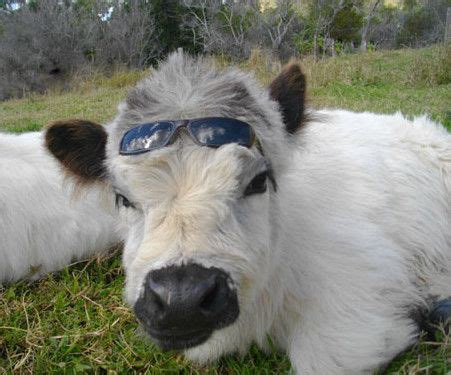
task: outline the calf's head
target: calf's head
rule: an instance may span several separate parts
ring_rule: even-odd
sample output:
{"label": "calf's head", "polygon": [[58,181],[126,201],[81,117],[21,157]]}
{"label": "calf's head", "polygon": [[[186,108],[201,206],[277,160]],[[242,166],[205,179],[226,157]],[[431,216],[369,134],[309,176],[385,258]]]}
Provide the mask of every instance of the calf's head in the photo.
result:
{"label": "calf's head", "polygon": [[[219,71],[206,62],[179,54],[172,55],[155,71],[131,90],[112,123],[105,127],[86,121],[61,121],[49,126],[46,135],[47,148],[80,183],[101,182],[109,186],[116,199],[123,224],[125,245],[123,258],[126,274],[126,298],[146,332],[164,349],[187,349],[192,358],[210,359],[224,351],[231,351],[253,339],[266,323],[258,317],[263,307],[265,290],[270,283],[279,255],[275,245],[278,233],[277,183],[288,162],[291,137],[304,123],[304,77],[297,65],[291,64],[274,80],[269,89],[263,89],[248,75],[234,69]],[[236,136],[244,132],[245,138],[241,144]]]}

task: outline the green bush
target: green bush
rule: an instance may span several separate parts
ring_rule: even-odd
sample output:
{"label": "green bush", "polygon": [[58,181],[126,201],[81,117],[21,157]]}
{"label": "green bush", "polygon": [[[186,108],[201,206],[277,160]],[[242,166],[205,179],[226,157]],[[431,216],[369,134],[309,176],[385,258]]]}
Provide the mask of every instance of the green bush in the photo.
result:
{"label": "green bush", "polygon": [[363,17],[361,12],[349,1],[336,15],[332,23],[330,32],[330,36],[335,39],[342,42],[350,42],[352,41],[358,44],[360,41],[360,31],[363,25]]}

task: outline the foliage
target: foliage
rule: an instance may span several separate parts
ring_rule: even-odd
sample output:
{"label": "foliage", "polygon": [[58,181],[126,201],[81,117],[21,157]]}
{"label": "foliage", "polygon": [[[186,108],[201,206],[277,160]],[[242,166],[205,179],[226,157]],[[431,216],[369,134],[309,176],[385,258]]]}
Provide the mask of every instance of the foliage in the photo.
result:
{"label": "foliage", "polygon": [[341,41],[348,42],[352,41],[357,42],[360,40],[360,31],[362,27],[363,23],[363,16],[359,10],[351,1],[347,1],[342,9],[338,11],[332,23],[330,32],[330,36],[334,39]]}
{"label": "foliage", "polygon": [[155,21],[155,31],[159,36],[158,40],[161,45],[161,54],[166,54],[178,48],[182,48],[188,51],[194,52],[198,51],[191,42],[191,31],[183,24],[182,20],[187,16],[188,10],[182,2],[174,0],[149,0],[150,7],[146,11],[151,13],[153,18]]}
{"label": "foliage", "polygon": [[373,18],[372,24],[369,28],[368,33],[369,40],[370,40],[381,49],[388,49],[396,46],[396,40],[402,24],[401,21],[403,17],[402,11],[396,8],[390,7],[383,7]]}
{"label": "foliage", "polygon": [[270,59],[284,60],[313,53],[315,60],[345,53],[354,53],[359,50],[425,46],[443,40],[446,10],[449,0],[405,0],[403,8],[387,7],[383,0],[305,0],[300,3],[293,0],[277,0],[274,7],[263,7],[260,0],[235,1],[195,0],[0,0],[0,100],[12,97],[19,97],[30,91],[43,92],[51,87],[67,85],[69,77],[78,71],[105,69],[110,71],[122,66],[141,69],[152,65],[175,49],[181,48],[192,53],[226,55],[236,60],[248,59],[255,48],[264,50]]}
{"label": "foliage", "polygon": [[82,0],[62,2],[55,0],[36,0],[22,5],[18,9],[0,13],[0,22],[3,27],[3,32],[0,36],[0,100],[13,96],[21,96],[24,92],[33,91],[43,92],[49,85],[64,81],[75,71],[89,66],[108,67],[116,65],[124,65],[130,67],[145,67],[161,56],[162,49],[150,5],[144,0],[132,0],[125,2],[118,0],[106,1]]}
{"label": "foliage", "polygon": [[187,26],[192,29],[195,44],[204,52],[218,54],[226,54],[232,57],[241,59],[248,57],[253,43],[255,43],[257,25],[260,12],[254,8],[254,4],[250,4],[246,2],[219,2],[215,0],[192,0],[185,2],[188,11],[188,16],[184,20]]}
{"label": "foliage", "polygon": [[397,37],[397,42],[398,46],[422,46],[436,42],[441,40],[444,31],[446,12],[449,2],[446,0],[436,0],[433,2],[429,2],[425,5],[420,5],[415,2],[417,1],[410,0],[405,6],[406,10],[403,19],[403,24]]}

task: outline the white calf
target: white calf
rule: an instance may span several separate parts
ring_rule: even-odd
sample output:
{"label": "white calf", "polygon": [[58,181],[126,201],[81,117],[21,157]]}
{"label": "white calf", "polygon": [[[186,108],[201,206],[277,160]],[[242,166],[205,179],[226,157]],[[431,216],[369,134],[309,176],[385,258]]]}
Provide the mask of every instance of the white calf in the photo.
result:
{"label": "white calf", "polygon": [[[287,351],[296,370],[302,374],[344,374],[367,373],[382,366],[414,342],[419,332],[419,317],[439,300],[451,296],[451,169],[451,135],[440,125],[422,117],[411,121],[400,115],[359,114],[343,111],[305,112],[304,107],[305,78],[297,64],[288,65],[266,91],[249,76],[237,70],[218,71],[205,62],[176,53],[129,93],[113,123],[106,128],[86,121],[57,122],[46,133],[47,146],[71,174],[77,175],[82,183],[100,179],[115,192],[128,233],[125,238],[126,297],[148,335],[163,348],[183,350],[194,361],[207,362],[234,351],[244,352],[253,341],[266,348],[268,334],[277,346]],[[451,313],[444,304],[443,315]]]}
{"label": "white calf", "polygon": [[80,199],[71,199],[75,184],[69,180],[64,183],[61,168],[55,160],[44,150],[42,133],[35,132],[18,135],[0,133],[0,283],[5,283],[24,278],[35,279],[48,272],[55,271],[76,260],[84,259],[94,254],[107,250],[119,241],[115,228],[114,205],[110,200],[100,200],[101,187],[93,187],[91,191]]}

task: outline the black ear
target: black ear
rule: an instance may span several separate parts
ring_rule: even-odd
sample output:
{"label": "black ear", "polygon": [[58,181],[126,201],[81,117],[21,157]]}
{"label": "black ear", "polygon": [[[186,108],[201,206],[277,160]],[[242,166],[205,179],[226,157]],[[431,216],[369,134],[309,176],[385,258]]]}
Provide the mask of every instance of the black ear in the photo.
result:
{"label": "black ear", "polygon": [[87,183],[102,180],[106,178],[106,169],[104,163],[107,134],[103,126],[86,120],[69,120],[65,121],[58,121],[50,124],[45,133],[45,143],[47,148],[62,164],[67,172],[76,176],[82,182]]}
{"label": "black ear", "polygon": [[285,67],[281,73],[274,79],[270,86],[270,94],[273,100],[277,101],[279,104],[286,128],[287,132],[293,134],[306,122],[305,113],[305,97],[306,81],[299,64],[291,63]]}

